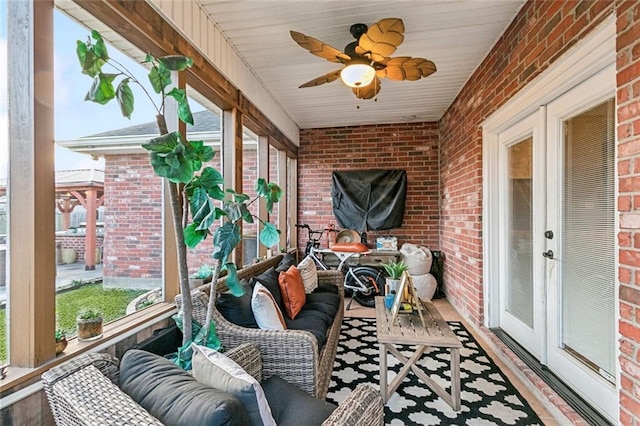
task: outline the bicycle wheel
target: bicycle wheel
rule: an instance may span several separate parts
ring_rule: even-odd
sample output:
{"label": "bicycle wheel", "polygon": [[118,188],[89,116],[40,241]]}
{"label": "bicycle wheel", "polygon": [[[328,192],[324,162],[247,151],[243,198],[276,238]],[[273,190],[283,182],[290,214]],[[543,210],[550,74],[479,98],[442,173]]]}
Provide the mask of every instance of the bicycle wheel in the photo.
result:
{"label": "bicycle wheel", "polygon": [[[374,268],[368,267],[359,267],[354,268],[353,272],[360,282],[364,283],[367,288],[365,291],[353,291],[352,294],[353,299],[361,305],[367,307],[374,307],[375,305],[374,296],[382,295],[382,291],[384,284],[384,279],[382,276],[381,272]],[[353,276],[348,275],[347,285],[354,288],[357,284]]]}

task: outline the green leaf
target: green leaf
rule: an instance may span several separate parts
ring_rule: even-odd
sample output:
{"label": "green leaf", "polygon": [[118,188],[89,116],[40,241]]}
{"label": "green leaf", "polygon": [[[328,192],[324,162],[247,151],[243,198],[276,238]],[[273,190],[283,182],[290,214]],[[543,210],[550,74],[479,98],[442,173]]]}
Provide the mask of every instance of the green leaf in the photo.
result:
{"label": "green leaf", "polygon": [[171,75],[169,70],[162,66],[153,66],[150,71],[148,75],[149,80],[153,88],[156,93],[161,93],[165,88],[171,84]]}
{"label": "green leaf", "polygon": [[158,62],[168,69],[172,71],[182,71],[189,67],[193,66],[193,62],[192,58],[180,55],[169,55],[159,58],[158,57]]}
{"label": "green leaf", "polygon": [[192,160],[196,160],[202,163],[210,161],[214,157],[215,153],[212,147],[204,145],[204,141],[200,140],[201,141],[190,141]]}
{"label": "green leaf", "polygon": [[199,177],[197,178],[195,183],[206,190],[208,195],[213,198],[217,200],[224,200],[224,193],[220,187],[224,182],[222,175],[215,169],[211,167],[205,167]]}
{"label": "green leaf", "polygon": [[253,223],[253,216],[245,203],[241,203],[243,204],[240,204],[240,209],[241,215],[244,221],[248,223]]}
{"label": "green leaf", "polygon": [[185,370],[191,369],[191,365],[193,352],[192,353],[191,345],[192,341],[190,339],[183,345],[177,348],[177,356],[173,361],[176,365]]}
{"label": "green leaf", "polygon": [[112,74],[105,74],[99,73],[94,77],[92,85],[85,97],[86,100],[98,103],[103,105],[115,98],[115,90],[112,83],[116,75]]}
{"label": "green leaf", "polygon": [[250,198],[247,194],[242,193],[240,194],[234,193],[233,198],[234,196],[234,201],[238,203],[243,203],[251,199]]}
{"label": "green leaf", "polygon": [[210,214],[213,208],[212,204],[209,198],[205,189],[199,187],[194,190],[193,194],[189,199],[192,216],[194,222],[200,222]]}
{"label": "green leaf", "polygon": [[129,85],[129,78],[125,78],[125,79],[121,81],[117,88],[116,93],[118,102],[123,116],[129,119],[134,110],[134,96],[132,91]]}
{"label": "green leaf", "polygon": [[186,98],[186,94],[185,90],[176,88],[174,86],[171,91],[167,92],[166,95],[168,97],[172,97],[177,103],[184,101]]}
{"label": "green leaf", "polygon": [[240,208],[240,204],[232,202],[225,204],[224,209],[226,213],[226,214],[232,222],[236,222],[240,219],[242,218],[242,213]]}
{"label": "green leaf", "polygon": [[101,60],[107,62],[110,58],[106,46],[102,37],[97,31],[93,30],[92,32],[92,36],[96,41],[93,47],[93,50],[96,56]]}
{"label": "green leaf", "polygon": [[262,244],[267,247],[272,247],[279,243],[279,238],[280,232],[273,224],[266,222],[268,223],[264,223],[264,228],[260,231],[259,239]]}
{"label": "green leaf", "polygon": [[235,264],[231,262],[225,263],[225,268],[227,271],[227,275],[226,284],[231,294],[235,296],[235,297],[239,297],[244,295],[244,289],[242,286],[238,277],[237,270]]}
{"label": "green leaf", "polygon": [[181,136],[179,132],[172,132],[152,139],[147,143],[142,145],[142,147],[151,152],[158,153],[164,153],[166,154],[174,152],[175,146],[180,143]]}
{"label": "green leaf", "polygon": [[221,218],[222,217],[226,217],[226,212],[222,209],[218,207],[216,207],[214,208],[215,218],[216,220]]}
{"label": "green leaf", "polygon": [[215,208],[212,208],[212,203],[209,205],[210,209],[208,213],[202,220],[199,224],[197,228],[199,230],[205,230],[208,232],[210,227],[211,227],[218,218],[218,214]]}
{"label": "green leaf", "polygon": [[207,191],[210,197],[217,200],[224,200],[225,198],[225,194],[223,190],[218,186],[210,187]]}
{"label": "green leaf", "polygon": [[271,213],[273,209],[273,204],[279,201],[280,197],[281,197],[282,191],[278,185],[271,182],[267,184],[266,206],[267,213]]}
{"label": "green leaf", "polygon": [[215,230],[214,237],[214,245],[213,258],[225,263],[228,256],[232,251],[241,241],[240,231],[240,227],[230,222],[227,222]]}
{"label": "green leaf", "polygon": [[219,171],[212,167],[205,167],[202,172],[200,176],[200,182],[202,186],[206,189],[210,187],[216,186],[224,184],[224,179]]}
{"label": "green leaf", "polygon": [[151,63],[155,61],[155,58],[149,53],[148,52],[145,56],[145,59],[140,63]]}
{"label": "green leaf", "polygon": [[82,68],[82,73],[94,77],[101,72],[101,68],[109,58],[107,50],[101,37],[97,31],[93,31],[92,35],[97,41],[94,46],[89,38],[88,42],[83,42],[77,39],[76,53]]}
{"label": "green leaf", "polygon": [[174,88],[166,95],[175,99],[178,105],[178,115],[181,121],[185,123],[193,125],[194,123],[193,117],[190,108],[186,94],[185,90],[176,88]]}
{"label": "green leaf", "polygon": [[263,178],[258,178],[256,181],[255,188],[256,194],[261,197],[266,197],[268,193],[268,187],[265,179]]}
{"label": "green leaf", "polygon": [[141,145],[150,152],[150,160],[155,172],[159,176],[164,177],[173,182],[180,183],[186,183],[190,182],[194,175],[193,161],[190,160],[191,155],[186,153],[182,135],[178,132],[172,132],[150,140],[149,143]]}
{"label": "green leaf", "polygon": [[197,230],[197,224],[192,223],[185,227],[184,232],[184,240],[187,247],[192,248],[196,247],[197,245],[205,239],[208,234],[208,231]]}

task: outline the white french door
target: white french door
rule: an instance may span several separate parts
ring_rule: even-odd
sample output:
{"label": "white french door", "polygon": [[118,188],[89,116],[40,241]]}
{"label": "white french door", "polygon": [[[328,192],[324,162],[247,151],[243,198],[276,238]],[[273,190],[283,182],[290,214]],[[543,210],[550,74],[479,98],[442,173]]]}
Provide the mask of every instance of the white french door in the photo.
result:
{"label": "white french door", "polygon": [[546,239],[546,250],[554,255],[547,258],[547,365],[552,371],[575,389],[588,401],[613,419],[617,419],[618,411],[615,388],[616,312],[616,264],[615,127],[615,104],[606,73],[601,73],[560,97],[547,106],[547,168],[548,172],[547,193],[547,227],[555,233],[552,239]]}
{"label": "white french door", "polygon": [[544,134],[541,130],[540,114],[533,114],[498,135],[500,146],[499,156],[500,172],[500,192],[502,201],[500,205],[500,245],[505,249],[500,251],[500,327],[512,336],[518,336],[518,342],[537,358],[541,358],[545,314],[543,309],[544,291],[544,263],[537,254],[541,252],[543,247],[540,239],[533,237],[541,233],[544,225],[543,221],[546,202],[544,196]]}
{"label": "white french door", "polygon": [[615,104],[611,87],[612,72],[602,72],[558,97],[532,114],[498,134],[498,189],[499,304],[499,326],[587,401],[611,419],[617,419],[618,411],[615,385],[616,311],[615,297],[616,285],[615,154]]}

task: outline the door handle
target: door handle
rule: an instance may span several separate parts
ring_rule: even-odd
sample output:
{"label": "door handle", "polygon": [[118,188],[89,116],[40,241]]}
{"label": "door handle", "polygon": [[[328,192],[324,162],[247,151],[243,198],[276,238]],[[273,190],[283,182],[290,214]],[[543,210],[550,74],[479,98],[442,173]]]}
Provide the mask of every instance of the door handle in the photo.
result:
{"label": "door handle", "polygon": [[553,259],[554,257],[554,253],[551,249],[547,250],[547,251],[542,253],[542,256],[549,259]]}

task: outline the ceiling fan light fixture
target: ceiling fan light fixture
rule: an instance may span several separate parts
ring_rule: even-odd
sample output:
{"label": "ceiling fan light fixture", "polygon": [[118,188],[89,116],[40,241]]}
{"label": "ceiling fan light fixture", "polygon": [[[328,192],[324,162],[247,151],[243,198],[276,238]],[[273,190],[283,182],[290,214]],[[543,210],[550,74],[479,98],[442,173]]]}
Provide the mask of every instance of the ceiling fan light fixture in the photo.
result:
{"label": "ceiling fan light fixture", "polygon": [[340,74],[341,78],[346,85],[353,88],[364,87],[370,84],[375,77],[376,73],[375,69],[367,63],[357,62],[352,62],[343,69]]}

